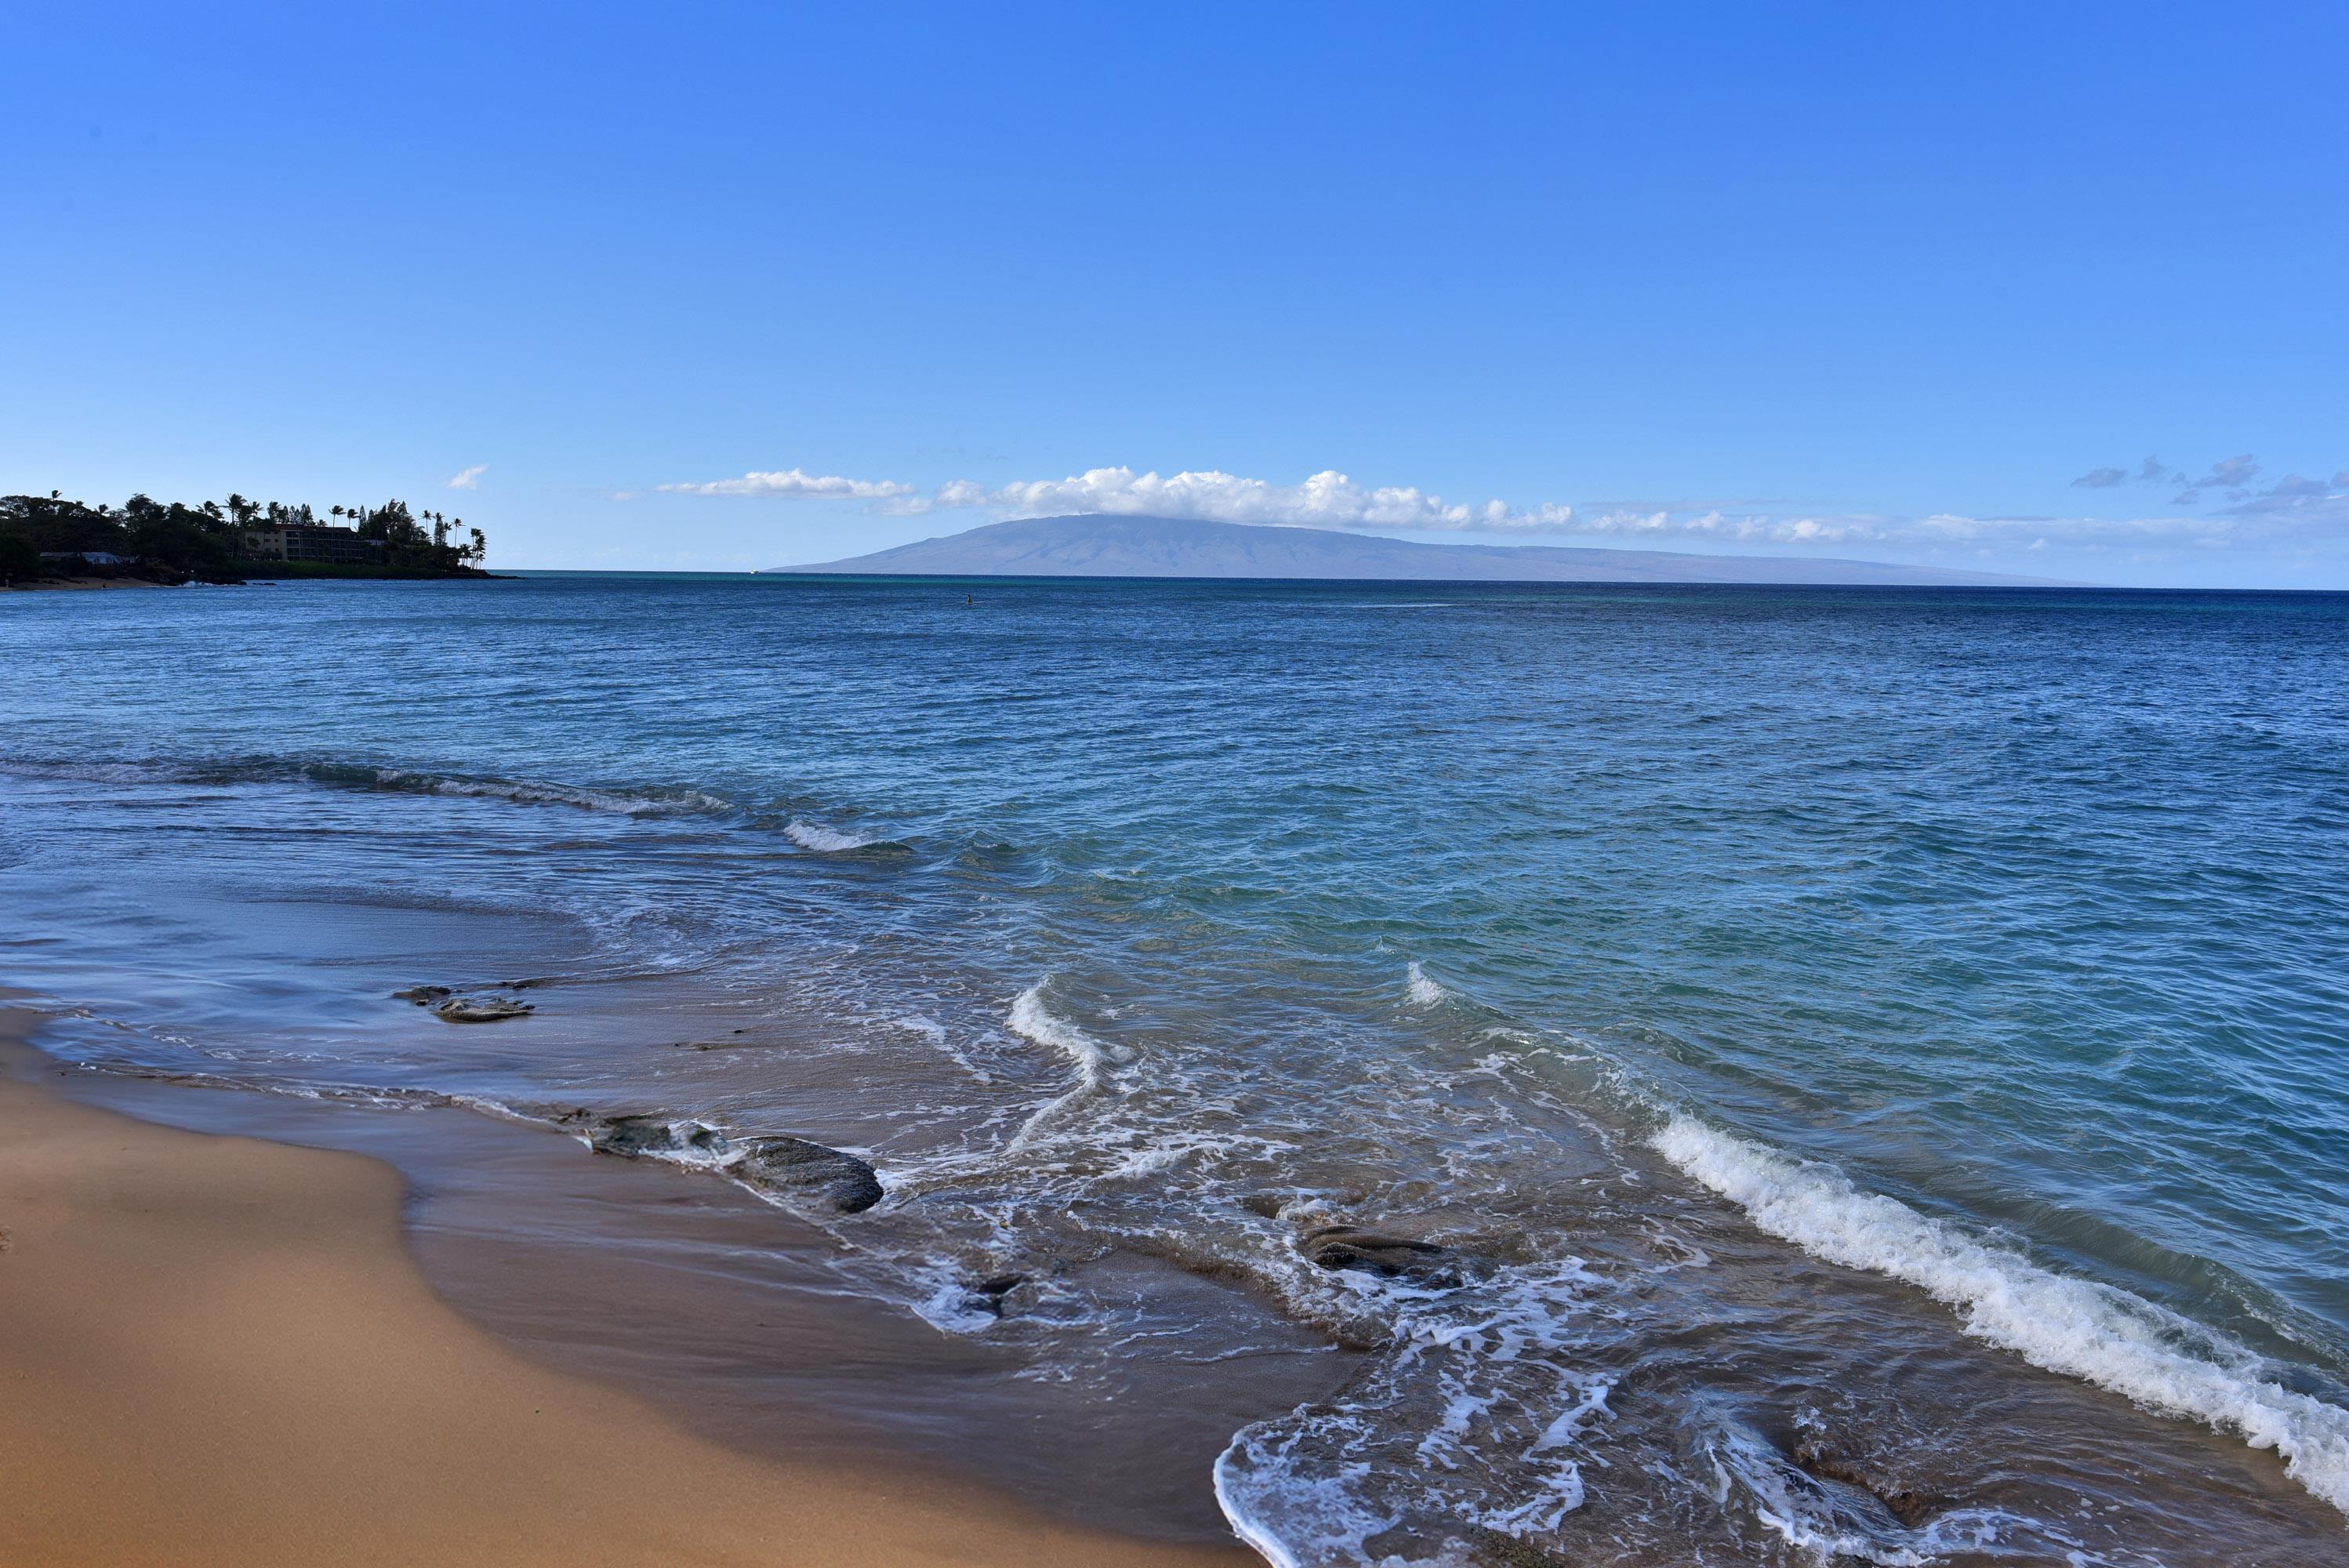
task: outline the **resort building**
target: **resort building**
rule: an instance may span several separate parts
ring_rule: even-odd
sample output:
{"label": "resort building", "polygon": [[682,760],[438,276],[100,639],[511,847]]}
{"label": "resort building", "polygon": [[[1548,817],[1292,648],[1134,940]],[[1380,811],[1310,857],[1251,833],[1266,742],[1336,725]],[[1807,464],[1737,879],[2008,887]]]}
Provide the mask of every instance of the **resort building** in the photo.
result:
{"label": "resort building", "polygon": [[243,552],[249,559],[358,564],[374,563],[384,550],[381,541],[362,539],[355,529],[312,524],[287,524],[250,527],[241,531]]}

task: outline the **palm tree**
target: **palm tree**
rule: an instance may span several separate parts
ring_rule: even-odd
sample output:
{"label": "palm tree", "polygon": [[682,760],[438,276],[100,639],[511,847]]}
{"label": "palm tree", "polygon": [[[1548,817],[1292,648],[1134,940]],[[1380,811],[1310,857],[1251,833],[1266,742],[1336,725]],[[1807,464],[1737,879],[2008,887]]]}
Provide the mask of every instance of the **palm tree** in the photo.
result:
{"label": "palm tree", "polygon": [[330,508],[330,513],[338,520],[344,515],[345,509],[337,503]]}

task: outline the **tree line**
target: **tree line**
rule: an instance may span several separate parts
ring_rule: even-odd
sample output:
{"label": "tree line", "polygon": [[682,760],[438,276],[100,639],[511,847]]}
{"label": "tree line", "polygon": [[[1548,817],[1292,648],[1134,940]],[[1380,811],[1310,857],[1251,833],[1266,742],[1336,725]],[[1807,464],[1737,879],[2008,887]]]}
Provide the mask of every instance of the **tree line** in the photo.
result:
{"label": "tree line", "polygon": [[[133,571],[171,580],[235,581],[259,562],[246,552],[247,530],[321,524],[311,505],[254,501],[233,492],[222,501],[162,503],[139,493],[119,507],[65,500],[54,490],[48,496],[0,495],[0,579],[27,579],[84,571],[72,561],[43,561],[44,554],[114,555],[137,563]],[[487,551],[483,531],[431,511],[415,511],[395,499],[375,508],[336,505],[328,508],[334,526],[354,526],[359,537],[380,546],[366,568],[398,575],[468,574],[480,570]]]}

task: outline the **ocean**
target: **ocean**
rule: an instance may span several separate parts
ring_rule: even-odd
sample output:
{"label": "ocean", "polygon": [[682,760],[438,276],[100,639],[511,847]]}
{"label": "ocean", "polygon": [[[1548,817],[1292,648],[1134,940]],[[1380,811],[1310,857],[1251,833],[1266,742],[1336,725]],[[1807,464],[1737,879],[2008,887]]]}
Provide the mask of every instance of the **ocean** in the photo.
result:
{"label": "ocean", "polygon": [[[573,1168],[739,1204],[721,1238],[667,1232],[658,1202],[608,1220],[615,1239],[737,1305],[761,1291],[761,1226],[893,1337],[965,1373],[874,1422],[1050,1502],[1160,1536],[1238,1535],[1275,1563],[2310,1563],[2341,1559],[2349,1473],[2349,595],[2048,590],[1030,582],[541,574],[480,583],[317,583],[0,599],[0,976],[57,1016],[47,1044],[82,1082],[170,1083],[213,1125],[298,1099],[389,1130],[453,1117],[533,1151],[498,1211],[517,1237],[562,1207]],[[728,1393],[778,1377],[794,1345],[706,1332],[678,1291],[636,1374],[750,1433],[784,1412]],[[883,1196],[858,1210],[756,1177],[758,1140],[782,1135],[869,1163]],[[528,1003],[528,1016],[469,1026],[391,995],[422,984]]]}

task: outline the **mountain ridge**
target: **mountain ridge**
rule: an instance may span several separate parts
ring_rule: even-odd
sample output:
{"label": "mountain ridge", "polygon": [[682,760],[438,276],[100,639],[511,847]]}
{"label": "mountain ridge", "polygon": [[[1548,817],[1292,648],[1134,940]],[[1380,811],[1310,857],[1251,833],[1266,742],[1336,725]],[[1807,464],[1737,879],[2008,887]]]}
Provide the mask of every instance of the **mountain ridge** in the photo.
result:
{"label": "mountain ridge", "polygon": [[1809,585],[2053,586],[2046,579],[1836,558],[1795,559],[1576,546],[1426,543],[1318,529],[1111,514],[1080,515],[1009,521],[836,561],[767,570],[773,574],[1161,578],[1427,582],[1634,583]]}

